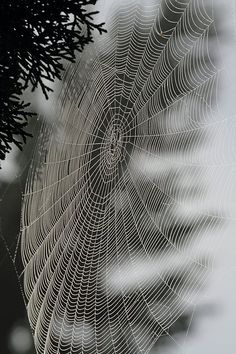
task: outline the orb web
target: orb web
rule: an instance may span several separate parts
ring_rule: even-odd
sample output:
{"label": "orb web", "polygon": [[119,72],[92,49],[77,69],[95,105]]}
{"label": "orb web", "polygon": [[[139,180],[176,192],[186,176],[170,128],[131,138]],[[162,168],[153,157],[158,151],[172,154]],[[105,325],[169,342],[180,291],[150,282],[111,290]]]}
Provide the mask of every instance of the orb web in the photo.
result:
{"label": "orb web", "polygon": [[107,22],[108,34],[96,39],[94,44],[85,49],[76,64],[67,66],[57,103],[58,119],[53,130],[47,133],[49,137],[44,158],[29,176],[23,202],[21,249],[24,266],[24,289],[28,302],[27,309],[38,353],[148,353],[162,335],[168,331],[194,299],[208,272],[208,258],[194,250],[198,239],[217,226],[217,217],[200,211],[194,214],[181,212],[189,200],[197,197],[204,200],[204,189],[199,183],[203,173],[196,154],[206,143],[209,122],[214,112],[219,76],[210,41],[216,36],[212,2],[198,0],[132,1],[111,5]]}

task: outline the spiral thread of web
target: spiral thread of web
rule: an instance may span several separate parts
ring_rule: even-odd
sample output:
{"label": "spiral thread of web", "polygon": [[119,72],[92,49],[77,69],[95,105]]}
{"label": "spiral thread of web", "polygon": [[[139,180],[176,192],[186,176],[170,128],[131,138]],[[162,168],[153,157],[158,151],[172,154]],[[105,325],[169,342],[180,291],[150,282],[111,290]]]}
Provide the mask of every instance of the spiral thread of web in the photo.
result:
{"label": "spiral thread of web", "polygon": [[[177,214],[182,204],[195,194],[204,194],[195,181],[193,187],[185,186],[184,182],[194,170],[194,178],[201,178],[202,170],[191,167],[195,151],[201,147],[206,138],[206,127],[213,110],[218,81],[218,71],[211,55],[210,39],[214,34],[214,22],[205,1],[166,0],[162,1],[130,1],[125,4],[111,6],[110,19],[107,24],[108,33],[86,49],[76,64],[68,66],[63,81],[63,85],[58,101],[57,134],[51,133],[44,162],[40,164],[40,177],[35,178],[35,170],[30,174],[24,196],[21,247],[24,266],[24,288],[28,303],[28,315],[34,334],[37,353],[148,353],[158,339],[181,315],[196,294],[207,273],[207,258],[189,251],[199,237],[204,237],[207,229],[216,227],[217,218],[201,214],[186,216]],[[177,155],[185,156],[181,165],[176,159]]]}

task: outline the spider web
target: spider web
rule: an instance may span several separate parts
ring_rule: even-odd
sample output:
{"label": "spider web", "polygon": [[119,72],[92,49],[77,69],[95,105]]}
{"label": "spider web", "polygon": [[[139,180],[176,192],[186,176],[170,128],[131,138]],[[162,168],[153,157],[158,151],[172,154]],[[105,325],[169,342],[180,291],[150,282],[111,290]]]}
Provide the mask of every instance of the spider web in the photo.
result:
{"label": "spider web", "polygon": [[123,4],[114,3],[109,7],[107,24],[108,34],[99,38],[85,50],[76,64],[67,66],[57,104],[58,118],[53,129],[42,128],[39,148],[44,146],[43,156],[36,167],[31,169],[23,200],[21,250],[24,267],[24,289],[27,300],[27,309],[37,353],[149,353],[162,335],[167,332],[193,302],[204,283],[211,264],[208,256],[198,252],[198,242],[219,225],[219,216],[203,209],[193,213],[188,208],[188,201],[203,202],[206,194],[205,188],[201,183],[204,165],[196,153],[207,146],[209,123],[215,114],[219,75],[211,42],[216,36],[213,6],[210,1],[134,1]]}

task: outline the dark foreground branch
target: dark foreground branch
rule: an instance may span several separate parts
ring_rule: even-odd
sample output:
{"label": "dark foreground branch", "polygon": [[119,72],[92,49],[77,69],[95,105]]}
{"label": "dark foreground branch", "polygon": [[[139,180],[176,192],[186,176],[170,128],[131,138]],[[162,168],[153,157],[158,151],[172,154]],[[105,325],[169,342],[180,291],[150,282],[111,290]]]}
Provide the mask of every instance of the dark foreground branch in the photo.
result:
{"label": "dark foreground branch", "polygon": [[88,6],[95,5],[97,0],[23,0],[19,1],[11,0],[1,0],[0,7],[0,159],[4,159],[6,155],[11,149],[12,142],[21,149],[30,133],[25,130],[28,119],[35,114],[25,110],[30,104],[22,102],[20,97],[25,89],[31,84],[34,91],[39,85],[47,99],[51,89],[44,83],[48,80],[52,82],[56,79],[61,79],[61,73],[63,69],[62,58],[74,63],[76,50],[81,52],[88,43],[93,41],[93,31],[96,30],[100,33],[104,32],[103,23],[97,25],[93,21],[93,17],[98,12],[88,12]]}

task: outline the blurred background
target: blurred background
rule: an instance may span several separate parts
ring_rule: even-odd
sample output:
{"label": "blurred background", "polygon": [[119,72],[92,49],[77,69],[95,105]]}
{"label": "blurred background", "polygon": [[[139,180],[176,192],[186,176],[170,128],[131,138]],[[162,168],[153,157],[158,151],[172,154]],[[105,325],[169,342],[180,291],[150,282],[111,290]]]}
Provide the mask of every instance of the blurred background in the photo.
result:
{"label": "blurred background", "polygon": [[[218,211],[218,228],[207,227],[203,239],[196,244],[198,253],[210,255],[211,260],[207,265],[210,272],[200,292],[194,299],[192,304],[171,327],[168,333],[160,338],[150,353],[173,354],[198,354],[202,353],[217,354],[234,354],[235,350],[236,282],[236,240],[235,236],[236,206],[236,139],[235,100],[236,64],[236,5],[233,0],[227,0],[227,4],[220,0],[214,0],[214,4],[209,0],[209,7],[214,9],[214,16],[217,16],[216,27],[217,36],[214,40],[212,52],[217,48],[217,65],[220,69],[220,88],[216,98],[218,109],[216,114],[209,123],[209,140],[211,144],[199,151],[197,161],[202,161],[202,166],[204,173],[202,185],[206,198],[201,197],[201,203],[195,198],[182,209],[181,213],[197,213],[201,207],[206,211]],[[57,100],[57,88],[47,102],[38,91],[33,94],[26,92],[27,100],[32,102],[32,110],[38,113],[38,117],[28,126],[35,138],[29,140],[22,153],[14,149],[4,162],[0,174],[0,232],[1,236],[0,259],[1,309],[0,354],[35,354],[30,328],[27,319],[25,301],[22,288],[22,276],[19,272],[22,267],[19,255],[19,240],[19,234],[21,219],[21,206],[28,170],[32,161],[38,153],[35,149],[37,138],[40,134],[40,128],[43,123],[50,127],[57,118],[55,104]],[[97,5],[100,12],[101,19],[106,21],[107,4],[101,1]],[[194,170],[187,173],[192,176],[182,183],[195,183]],[[132,271],[126,284],[132,283]],[[183,152],[179,152],[178,160],[183,159]],[[175,230],[169,231],[178,235],[178,226]],[[207,220],[207,226],[211,219],[209,214]],[[171,166],[163,166],[167,171]],[[172,178],[167,173],[165,178]],[[201,153],[204,159],[200,159]]]}

